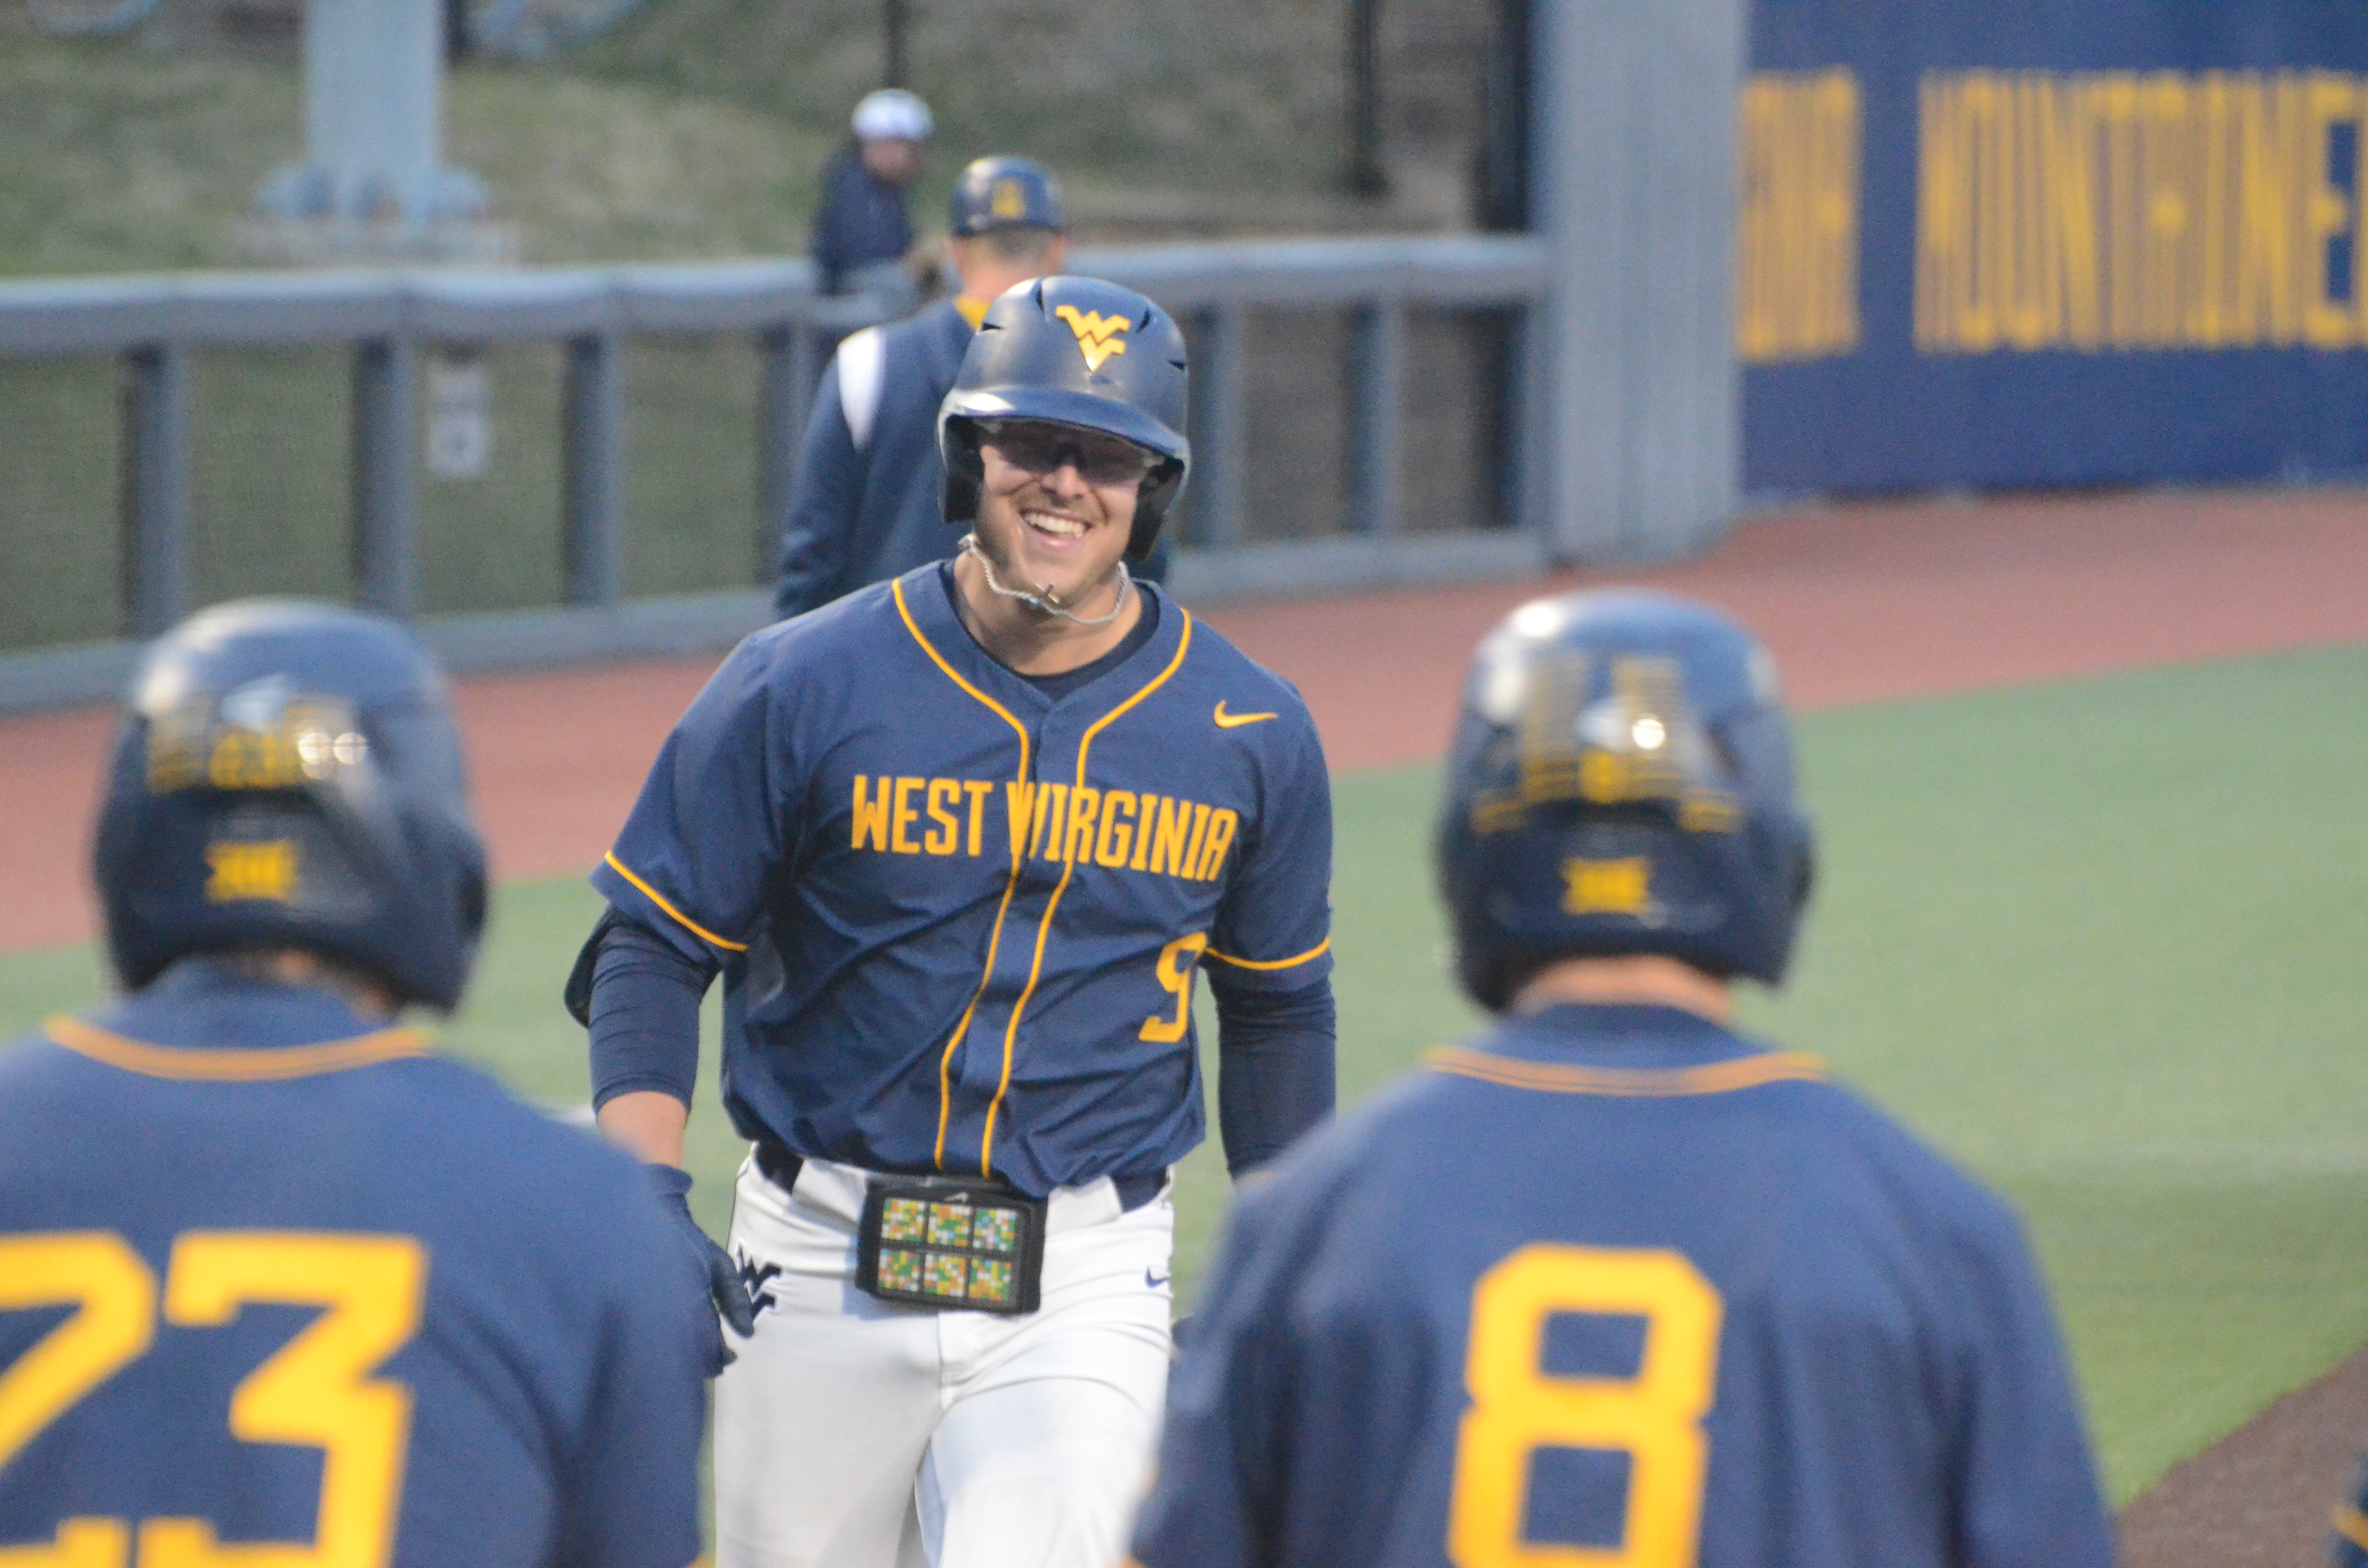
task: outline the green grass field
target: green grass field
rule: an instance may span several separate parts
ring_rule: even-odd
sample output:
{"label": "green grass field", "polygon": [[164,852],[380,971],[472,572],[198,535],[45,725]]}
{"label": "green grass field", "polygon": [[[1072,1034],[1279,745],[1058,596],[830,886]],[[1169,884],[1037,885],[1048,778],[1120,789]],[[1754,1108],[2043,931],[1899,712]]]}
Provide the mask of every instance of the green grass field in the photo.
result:
{"label": "green grass field", "polygon": [[[1833,1059],[1843,1075],[2012,1196],[2027,1215],[2056,1290],[2117,1500],[2368,1339],[2368,1254],[2356,1241],[2368,1204],[2368,989],[2359,979],[2368,924],[2368,726],[2358,722],[2368,647],[2351,647],[1814,715],[1800,725],[1806,794],[1822,824],[1821,883],[1793,986],[1747,1005],[1755,1029]],[[1474,1021],[1446,976],[1426,849],[1435,771],[1417,767],[1342,778],[1336,895],[1344,1100],[1352,1102]],[[558,1104],[585,1097],[581,1037],[555,1005],[559,981],[596,905],[581,883],[565,880],[507,888],[475,992],[450,1040],[530,1096]],[[87,1000],[98,983],[95,959],[79,948],[0,958],[0,1018],[13,1023]],[[1223,1213],[1223,1174],[1205,1148],[1183,1173],[1181,1277],[1192,1278]],[[736,1150],[705,1085],[692,1150],[702,1217],[721,1226]]]}

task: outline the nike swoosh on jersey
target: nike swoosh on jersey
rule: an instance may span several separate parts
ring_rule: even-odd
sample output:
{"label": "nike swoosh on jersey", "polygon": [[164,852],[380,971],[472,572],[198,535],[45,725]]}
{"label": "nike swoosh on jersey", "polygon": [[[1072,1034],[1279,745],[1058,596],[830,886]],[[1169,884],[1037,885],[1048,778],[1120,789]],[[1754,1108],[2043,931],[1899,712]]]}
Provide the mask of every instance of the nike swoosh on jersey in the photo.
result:
{"label": "nike swoosh on jersey", "polygon": [[1230,729],[1280,717],[1276,712],[1264,712],[1243,714],[1228,714],[1225,710],[1225,702],[1221,699],[1214,710],[1214,721],[1219,727]]}
{"label": "nike swoosh on jersey", "polygon": [[1169,1284],[1171,1276],[1155,1276],[1150,1268],[1146,1267],[1144,1276],[1146,1287],[1153,1289],[1164,1288]]}

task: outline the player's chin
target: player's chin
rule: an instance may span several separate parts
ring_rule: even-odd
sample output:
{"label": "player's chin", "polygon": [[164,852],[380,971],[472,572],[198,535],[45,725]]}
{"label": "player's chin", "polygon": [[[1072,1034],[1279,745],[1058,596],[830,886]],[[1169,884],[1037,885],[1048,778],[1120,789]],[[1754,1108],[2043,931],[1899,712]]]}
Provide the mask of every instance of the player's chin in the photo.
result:
{"label": "player's chin", "polygon": [[1111,553],[1105,527],[1097,525],[1079,536],[1046,536],[1024,525],[1015,551],[1021,574],[1033,584],[1050,585],[1063,594],[1109,575]]}

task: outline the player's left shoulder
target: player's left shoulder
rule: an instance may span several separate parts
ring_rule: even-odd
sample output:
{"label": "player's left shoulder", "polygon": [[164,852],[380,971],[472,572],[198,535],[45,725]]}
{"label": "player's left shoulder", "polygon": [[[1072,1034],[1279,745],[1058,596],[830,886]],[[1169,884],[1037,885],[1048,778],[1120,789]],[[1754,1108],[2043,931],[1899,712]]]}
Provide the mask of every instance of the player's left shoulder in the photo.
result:
{"label": "player's left shoulder", "polygon": [[1850,1085],[1831,1080],[1809,1086],[1789,1114],[1813,1117],[1827,1153],[1814,1163],[1820,1179],[1832,1185],[1827,1198],[1836,1207],[1896,1217],[1914,1233],[1914,1245],[1928,1256],[1984,1270],[2016,1263],[2029,1254],[2029,1239],[2020,1213],[2002,1194]]}
{"label": "player's left shoulder", "polygon": [[1234,1287],[1269,1301],[1312,1289],[1340,1302],[1339,1280],[1374,1269],[1405,1281],[1419,1278],[1428,1268],[1424,1226],[1407,1217],[1440,1212],[1440,1196],[1411,1182],[1405,1166],[1409,1135],[1420,1137],[1436,1120],[1430,1086],[1417,1080],[1402,1080],[1308,1131],[1271,1162],[1239,1178],[1224,1227],[1225,1252],[1235,1263]]}
{"label": "player's left shoulder", "polygon": [[412,1063],[422,1096],[450,1108],[455,1124],[486,1157],[572,1187],[584,1183],[623,1187],[634,1171],[636,1161],[575,1119],[555,1114],[519,1096],[487,1071],[454,1054],[450,1041],[440,1041]]}
{"label": "player's left shoulder", "polygon": [[[501,1193],[505,1201],[473,1223],[565,1248],[600,1255],[618,1250],[621,1232],[657,1235],[664,1222],[636,1160],[586,1128],[527,1102],[484,1071],[439,1049],[381,1069],[395,1080],[382,1095],[383,1104],[406,1109],[375,1119],[369,1136],[385,1139],[384,1159],[390,1167],[414,1162],[430,1169],[412,1171],[413,1179],[449,1188],[450,1200],[464,1206],[470,1193]],[[406,1142],[418,1124],[432,1120],[438,1130],[433,1159],[422,1159]]]}
{"label": "player's left shoulder", "polygon": [[101,1101],[106,1091],[79,1070],[84,1061],[56,1045],[43,1031],[25,1031],[0,1042],[0,1176],[6,1176],[10,1154],[23,1155],[36,1145],[58,1138],[73,1138],[83,1124],[78,1108]]}
{"label": "player's left shoulder", "polygon": [[1312,715],[1295,686],[1281,675],[1255,662],[1204,620],[1191,619],[1190,642],[1178,669],[1178,699],[1207,706],[1210,723],[1220,732],[1253,746],[1274,749],[1321,746]]}

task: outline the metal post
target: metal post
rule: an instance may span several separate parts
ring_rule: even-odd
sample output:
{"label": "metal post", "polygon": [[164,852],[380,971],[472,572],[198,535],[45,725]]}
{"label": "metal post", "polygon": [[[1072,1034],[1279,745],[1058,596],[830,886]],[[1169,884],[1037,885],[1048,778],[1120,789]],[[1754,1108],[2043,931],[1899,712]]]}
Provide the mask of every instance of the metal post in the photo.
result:
{"label": "metal post", "polygon": [[1204,311],[1201,315],[1190,377],[1193,464],[1190,484],[1192,539],[1196,545],[1215,550],[1238,541],[1246,432],[1241,380],[1242,306],[1223,303]]}
{"label": "metal post", "polygon": [[303,7],[304,158],[274,171],[256,196],[259,225],[247,235],[274,254],[302,261],[414,255],[504,256],[511,241],[504,231],[484,222],[487,195],[474,176],[442,165],[439,149],[442,76],[447,61],[467,54],[476,36],[465,0],[307,0]]}
{"label": "metal post", "polygon": [[1351,430],[1350,527],[1356,532],[1373,535],[1394,534],[1401,524],[1399,452],[1403,430],[1406,313],[1402,301],[1387,301],[1360,307],[1353,315]]}
{"label": "metal post", "polygon": [[351,485],[352,568],[359,602],[383,614],[405,619],[416,614],[418,574],[416,520],[416,477],[417,347],[407,338],[366,340],[355,347],[352,373]]}
{"label": "metal post", "polygon": [[123,358],[121,506],[123,539],[122,595],[126,631],[136,639],[159,635],[184,618],[189,609],[190,513],[188,394],[186,349],[160,344],[133,350]]}
{"label": "metal post", "polygon": [[1530,170],[1531,219],[1552,258],[1548,280],[1527,338],[1540,399],[1527,434],[1532,442],[1527,473],[1542,504],[1549,547],[1565,561],[1601,561],[1661,557],[1706,541],[1734,512],[1739,494],[1739,376],[1733,344],[1731,258],[1735,172],[1734,111],[1742,79],[1745,0],[1535,0]]}
{"label": "metal post", "polygon": [[1346,185],[1353,194],[1371,199],[1386,195],[1390,184],[1380,153],[1380,0],[1348,0],[1349,162]]}
{"label": "metal post", "polygon": [[762,585],[773,580],[780,538],[784,530],[817,376],[817,337],[809,324],[800,320],[765,330],[757,335],[760,378],[757,415],[757,492],[754,538],[754,580]]}
{"label": "metal post", "polygon": [[1736,343],[1735,230],[1737,210],[1737,114],[1745,76],[1749,0],[1684,0],[1680,5],[1650,7],[1660,28],[1644,93],[1643,131],[1633,150],[1627,181],[1635,197],[1637,252],[1628,269],[1627,315],[1646,332],[1632,344],[1629,527],[1622,551],[1632,557],[1664,557],[1704,547],[1725,534],[1741,504],[1741,369]]}
{"label": "metal post", "polygon": [[602,333],[569,339],[563,395],[564,498],[563,531],[568,602],[579,606],[611,606],[620,601],[622,590],[622,498],[624,403],[621,345],[617,334]]}
{"label": "metal post", "polygon": [[882,0],[883,55],[883,85],[891,87],[908,87],[907,63],[908,0]]}
{"label": "metal post", "polygon": [[435,207],[445,19],[439,0],[309,0],[304,21],[306,162],[333,182],[332,210],[341,216],[373,217],[372,206],[382,203],[414,223],[425,219]]}
{"label": "metal post", "polygon": [[1484,81],[1484,135],[1475,213],[1480,228],[1499,231],[1520,231],[1529,224],[1527,157],[1531,49],[1531,0],[1492,0],[1493,27]]}
{"label": "metal post", "polygon": [[1535,325],[1543,312],[1532,303],[1513,311],[1499,327],[1504,354],[1499,396],[1499,514],[1503,525],[1550,540],[1540,473],[1539,412],[1544,403],[1538,368],[1542,359]]}

